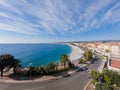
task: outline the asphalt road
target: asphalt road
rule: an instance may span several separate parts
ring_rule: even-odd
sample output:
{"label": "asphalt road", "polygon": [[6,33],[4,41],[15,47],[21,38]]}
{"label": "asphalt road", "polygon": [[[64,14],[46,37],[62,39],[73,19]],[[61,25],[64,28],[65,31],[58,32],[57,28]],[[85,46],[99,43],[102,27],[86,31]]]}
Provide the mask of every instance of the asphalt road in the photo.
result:
{"label": "asphalt road", "polygon": [[[36,82],[20,83],[1,83],[0,81],[0,90],[83,90],[85,86],[88,82],[90,80],[89,76],[90,77],[89,73],[86,71],[81,72],[83,71],[78,71],[76,72],[70,76],[69,77],[65,77],[59,78],[56,80],[49,80],[40,82]],[[97,59],[99,60],[95,62],[95,63],[88,66],[86,66],[90,69],[88,70],[97,70],[101,63],[101,60]]]}

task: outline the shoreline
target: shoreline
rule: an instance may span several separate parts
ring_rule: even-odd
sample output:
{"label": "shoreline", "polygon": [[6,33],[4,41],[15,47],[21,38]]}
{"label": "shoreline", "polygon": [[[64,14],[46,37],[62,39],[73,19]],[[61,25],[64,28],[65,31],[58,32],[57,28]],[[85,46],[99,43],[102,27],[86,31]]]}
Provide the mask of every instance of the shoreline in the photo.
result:
{"label": "shoreline", "polygon": [[[44,75],[46,76],[39,77],[33,80],[15,80],[11,78],[4,76],[6,77],[2,77],[0,78],[0,82],[14,83],[20,83],[31,82],[35,81],[33,82],[37,81],[41,81],[53,79],[63,77],[61,75],[59,76],[60,75],[56,76],[48,76]],[[83,53],[85,52],[83,51],[78,47],[70,44],[66,44],[70,46],[72,50],[70,54],[69,53],[69,58],[72,63],[76,64],[76,62],[78,59],[79,58],[83,57],[82,56],[82,52]],[[77,70],[73,71],[75,70],[71,70],[67,72],[67,73],[71,74],[75,72]]]}
{"label": "shoreline", "polygon": [[70,54],[69,53],[69,58],[71,62],[75,61],[79,58],[81,58],[83,53],[84,53],[84,51],[78,47],[70,44],[68,44],[70,43],[66,44],[70,46],[72,50]]}

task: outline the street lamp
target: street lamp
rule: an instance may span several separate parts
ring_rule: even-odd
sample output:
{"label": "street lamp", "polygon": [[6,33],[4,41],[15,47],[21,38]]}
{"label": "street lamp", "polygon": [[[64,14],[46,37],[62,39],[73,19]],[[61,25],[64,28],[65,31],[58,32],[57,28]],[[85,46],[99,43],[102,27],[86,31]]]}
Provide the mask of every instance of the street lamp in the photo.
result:
{"label": "street lamp", "polygon": [[29,63],[28,68],[29,66],[30,76],[30,81],[32,76],[31,66],[32,68],[32,63]]}

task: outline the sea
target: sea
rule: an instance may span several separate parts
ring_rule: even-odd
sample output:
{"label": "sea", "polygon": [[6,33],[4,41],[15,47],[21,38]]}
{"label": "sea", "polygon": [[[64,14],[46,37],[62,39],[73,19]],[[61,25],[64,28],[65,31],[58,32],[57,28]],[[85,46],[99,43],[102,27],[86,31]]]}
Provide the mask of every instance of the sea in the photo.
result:
{"label": "sea", "polygon": [[51,62],[54,63],[59,62],[61,55],[65,54],[69,55],[71,53],[72,49],[69,45],[65,44],[0,44],[0,55],[5,54],[9,54],[13,55],[16,59],[20,59],[21,61],[21,63],[23,67],[27,67],[31,62],[32,66],[37,66],[46,65]]}

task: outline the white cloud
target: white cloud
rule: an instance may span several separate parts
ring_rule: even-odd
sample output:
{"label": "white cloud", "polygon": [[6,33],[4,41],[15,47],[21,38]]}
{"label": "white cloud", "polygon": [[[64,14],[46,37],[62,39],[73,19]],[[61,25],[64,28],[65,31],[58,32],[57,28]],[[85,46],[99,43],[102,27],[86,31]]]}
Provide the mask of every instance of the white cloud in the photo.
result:
{"label": "white cloud", "polygon": [[[91,0],[87,2],[86,2],[82,0],[65,0],[67,1],[61,0],[33,0],[32,4],[31,2],[30,4],[29,0],[13,0],[12,2],[9,0],[1,0],[0,3],[1,7],[0,5],[0,26],[1,24],[0,30],[7,30],[16,32],[20,33],[29,34],[48,34],[55,35],[59,33],[59,34],[64,35],[69,34],[73,34],[89,30],[100,27],[102,27],[103,24],[101,23],[114,24],[120,21],[120,17],[119,13],[120,7],[120,2],[118,3],[103,14],[102,13],[101,18],[98,19],[97,16],[98,15],[106,9],[110,4],[114,2],[115,1],[109,0],[97,0],[93,1]],[[116,1],[118,0],[114,0]]]}
{"label": "white cloud", "polygon": [[29,27],[29,29],[30,30],[25,30],[28,29],[28,28],[24,27],[13,26],[8,24],[0,23],[0,30],[6,30],[19,33],[28,34],[32,34],[30,35],[35,34],[37,33],[34,31]]}
{"label": "white cloud", "polygon": [[22,15],[22,12],[20,11],[15,7],[9,4],[10,3],[7,3],[11,1],[1,0],[0,1],[0,5],[6,8],[8,8],[6,9],[14,12],[15,11],[17,13]]}
{"label": "white cloud", "polygon": [[120,22],[120,2],[117,3],[105,13],[105,16],[104,14],[101,20],[101,23],[106,24],[110,25],[108,24],[114,24]]}

